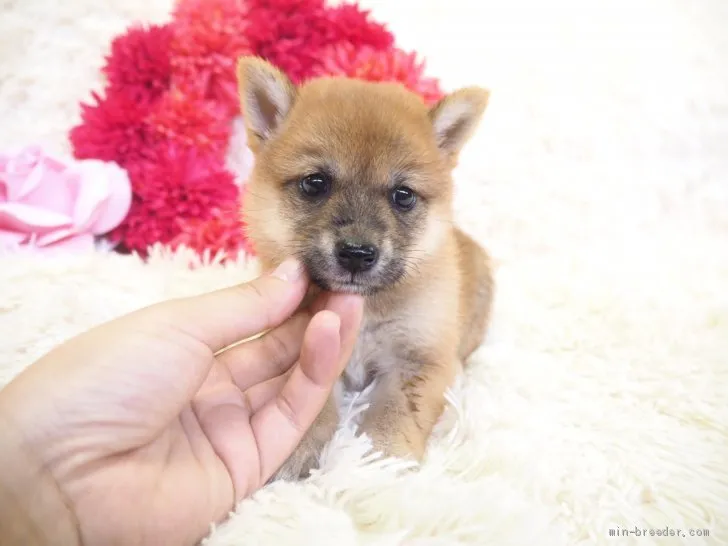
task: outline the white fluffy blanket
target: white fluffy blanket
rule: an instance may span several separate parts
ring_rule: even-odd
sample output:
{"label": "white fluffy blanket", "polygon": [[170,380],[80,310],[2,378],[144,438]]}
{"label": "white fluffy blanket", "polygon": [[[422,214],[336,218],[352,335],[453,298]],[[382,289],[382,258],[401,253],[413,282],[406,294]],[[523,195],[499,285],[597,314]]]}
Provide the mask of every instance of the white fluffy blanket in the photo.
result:
{"label": "white fluffy blanket", "polygon": [[[491,337],[472,360],[433,439],[426,461],[418,472],[401,474],[399,464],[363,461],[364,441],[353,437],[351,424],[344,425],[323,460],[324,472],[301,484],[275,484],[240,505],[230,519],[211,533],[208,545],[437,545],[728,544],[728,41],[726,0],[480,0],[365,1],[396,32],[401,44],[427,54],[431,73],[441,76],[448,88],[478,83],[492,88],[492,101],[481,130],[458,168],[458,221],[490,249],[498,261],[496,306]],[[110,38],[133,20],[164,21],[172,0],[0,0],[0,147],[39,141],[53,151],[67,151],[65,133],[78,119],[77,102],[98,86],[98,72]],[[158,252],[146,266],[134,258],[103,254],[47,260],[27,255],[0,256],[0,381],[5,382],[57,342],[99,322],[168,296],[195,293],[254,276],[255,263],[187,270],[185,258]],[[647,530],[647,536],[609,536],[617,529]],[[666,529],[684,532],[685,538],[656,536]]]}

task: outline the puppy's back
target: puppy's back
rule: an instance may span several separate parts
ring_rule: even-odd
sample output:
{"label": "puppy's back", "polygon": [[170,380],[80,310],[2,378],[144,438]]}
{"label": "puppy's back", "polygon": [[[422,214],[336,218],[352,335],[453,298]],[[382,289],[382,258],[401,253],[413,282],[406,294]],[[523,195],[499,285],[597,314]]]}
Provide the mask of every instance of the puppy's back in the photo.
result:
{"label": "puppy's back", "polygon": [[454,232],[460,277],[460,335],[459,356],[463,363],[483,341],[489,323],[493,297],[494,282],[490,257],[487,252],[468,235],[455,226]]}

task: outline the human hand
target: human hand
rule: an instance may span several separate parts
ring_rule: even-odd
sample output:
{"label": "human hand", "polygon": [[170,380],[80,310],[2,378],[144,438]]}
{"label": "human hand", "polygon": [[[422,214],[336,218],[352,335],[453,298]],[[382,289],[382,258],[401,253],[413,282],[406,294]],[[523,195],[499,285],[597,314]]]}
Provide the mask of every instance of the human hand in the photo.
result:
{"label": "human hand", "polygon": [[[317,313],[295,312],[307,292],[308,280],[296,262],[287,261],[273,274],[265,275],[249,283],[203,295],[153,305],[90,330],[56,348],[15,378],[0,394],[0,505],[0,543],[30,546],[34,544],[135,545],[193,544],[205,536],[211,523],[224,518],[237,502],[263,485],[292,452],[324,404],[353,349],[362,316],[361,297],[331,294],[316,302]],[[271,328],[271,332],[250,342],[227,347]]]}

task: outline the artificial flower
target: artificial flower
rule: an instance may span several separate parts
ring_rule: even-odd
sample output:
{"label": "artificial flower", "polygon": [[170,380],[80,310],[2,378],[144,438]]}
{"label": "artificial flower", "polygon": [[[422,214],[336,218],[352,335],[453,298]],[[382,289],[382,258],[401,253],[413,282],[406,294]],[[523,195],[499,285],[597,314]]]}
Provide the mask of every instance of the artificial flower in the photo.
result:
{"label": "artificial flower", "polygon": [[397,82],[421,96],[426,103],[430,105],[440,100],[443,96],[438,80],[424,75],[425,63],[417,58],[416,52],[408,53],[399,49],[395,49],[384,51],[377,51],[370,48],[357,49],[349,44],[340,44],[329,49],[322,58],[321,66],[317,68],[316,75],[325,75],[342,76],[376,82]]}
{"label": "artificial flower", "polygon": [[245,235],[245,230],[239,206],[231,209],[216,211],[211,218],[205,220],[197,219],[186,219],[178,221],[180,232],[175,238],[171,240],[168,246],[174,249],[183,246],[191,249],[200,255],[208,252],[213,255],[223,251],[225,260],[235,260],[240,253],[253,254],[252,248]]}
{"label": "artificial flower", "polygon": [[116,89],[103,98],[98,93],[92,93],[95,104],[81,104],[81,123],[70,131],[69,137],[76,159],[97,159],[105,161],[113,161],[123,166],[147,157],[150,153],[150,148],[154,141],[146,120],[151,110],[149,105],[135,99],[134,93]]}
{"label": "artificial flower", "polygon": [[322,48],[331,43],[332,36],[331,28],[326,25],[325,8],[323,0],[249,0],[249,6],[247,34],[253,53],[267,60],[282,70],[296,83],[304,79],[317,62],[317,55]]}
{"label": "artificial flower", "polygon": [[326,8],[322,0],[250,0],[249,6],[247,35],[254,53],[266,59],[286,73],[297,84],[314,74],[326,49],[332,45],[340,43],[349,43],[356,48],[365,46],[377,50],[389,48],[394,40],[384,26],[369,20],[368,13],[348,4],[331,9]]}
{"label": "artificial flower", "polygon": [[209,220],[220,210],[229,210],[235,207],[239,197],[239,190],[232,175],[214,155],[201,153],[195,149],[168,142],[163,146],[155,147],[155,157],[138,162],[128,167],[132,183],[133,199],[130,211],[125,221],[113,234],[113,239],[119,241],[125,249],[145,254],[148,247],[158,242],[167,244],[180,234],[180,221]]}
{"label": "artificial flower", "polygon": [[131,188],[127,173],[116,164],[95,160],[76,161],[60,159],[47,154],[39,146],[30,146],[19,150],[0,154],[0,246],[20,246],[29,245],[41,250],[87,250],[93,248],[96,237],[109,232],[118,226],[129,211],[131,200]]}
{"label": "artificial flower", "polygon": [[169,91],[160,101],[146,119],[150,131],[156,139],[165,141],[169,140],[181,145],[196,148],[202,153],[210,153],[221,160],[224,158],[230,137],[231,131],[231,123],[227,120],[227,116],[219,105],[211,101],[184,95],[181,91],[175,88]]}
{"label": "artificial flower", "polygon": [[229,114],[233,115],[239,109],[235,68],[238,57],[252,52],[246,32],[248,24],[246,17],[248,9],[246,0],[182,0],[177,4],[174,14],[174,37],[171,44],[172,64],[174,71],[174,83],[180,89],[193,95],[216,101],[225,107]]}
{"label": "artificial flower", "polygon": [[358,4],[340,4],[328,10],[326,14],[327,23],[333,36],[332,44],[347,43],[356,49],[369,48],[378,51],[390,50],[394,45],[394,37],[384,24],[371,20],[369,11],[361,9]]}
{"label": "artificial flower", "polygon": [[170,45],[173,34],[172,25],[151,25],[147,28],[135,24],[123,34],[112,41],[110,54],[106,58],[106,62],[102,70],[107,79],[109,92],[123,90],[137,101],[152,102],[159,98],[169,87],[171,78]]}

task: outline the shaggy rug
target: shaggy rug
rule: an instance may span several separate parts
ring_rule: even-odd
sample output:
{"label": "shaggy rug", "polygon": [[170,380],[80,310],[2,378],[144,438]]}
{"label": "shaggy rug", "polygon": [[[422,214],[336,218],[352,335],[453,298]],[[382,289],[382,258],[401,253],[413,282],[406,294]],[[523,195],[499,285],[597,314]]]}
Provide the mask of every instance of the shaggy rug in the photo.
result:
{"label": "shaggy rug", "polygon": [[[428,57],[430,71],[449,88],[476,83],[492,88],[492,100],[482,126],[457,169],[458,222],[490,249],[497,261],[497,293],[492,332],[456,386],[420,470],[404,474],[399,462],[363,460],[367,440],[352,436],[358,404],[352,400],[347,419],[322,459],[323,471],[302,483],[276,483],[240,504],[228,520],[211,531],[207,545],[445,545],[728,544],[728,33],[728,4],[723,0],[565,0],[362,1],[391,27],[403,47],[416,48]],[[248,279],[257,273],[255,261],[188,269],[188,255],[157,250],[147,265],[132,257],[98,253],[49,259],[24,253],[0,256],[0,385],[54,345],[97,323],[166,297],[196,293]],[[67,152],[66,131],[79,119],[77,103],[99,84],[99,71],[110,40],[133,20],[164,21],[172,0],[73,0],[3,0],[0,9],[0,147],[37,142],[52,151]]]}

